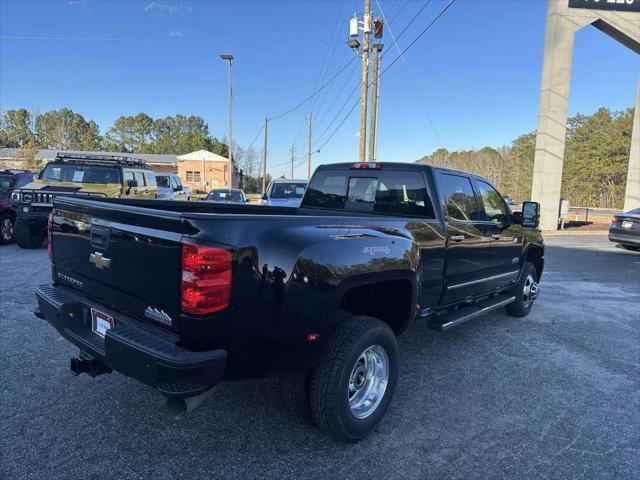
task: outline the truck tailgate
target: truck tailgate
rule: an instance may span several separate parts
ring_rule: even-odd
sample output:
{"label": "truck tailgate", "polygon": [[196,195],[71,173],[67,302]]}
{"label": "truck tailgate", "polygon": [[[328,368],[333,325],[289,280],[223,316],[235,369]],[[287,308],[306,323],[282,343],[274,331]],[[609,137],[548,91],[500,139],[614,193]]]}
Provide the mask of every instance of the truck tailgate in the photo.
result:
{"label": "truck tailgate", "polygon": [[109,307],[146,321],[175,330],[172,320],[178,317],[180,304],[181,248],[181,237],[193,230],[190,224],[183,222],[180,213],[118,204],[114,204],[60,197],[55,202],[51,237],[55,282],[68,286]]}

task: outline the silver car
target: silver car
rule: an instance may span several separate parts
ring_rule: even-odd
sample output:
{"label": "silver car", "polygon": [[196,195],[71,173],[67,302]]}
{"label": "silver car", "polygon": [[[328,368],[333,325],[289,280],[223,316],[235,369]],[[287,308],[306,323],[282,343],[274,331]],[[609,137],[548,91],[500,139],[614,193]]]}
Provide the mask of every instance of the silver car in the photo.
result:
{"label": "silver car", "polygon": [[262,205],[275,206],[299,207],[306,188],[308,184],[308,180],[289,179],[274,179],[269,185],[266,192],[262,194]]}
{"label": "silver car", "polygon": [[156,173],[157,190],[157,194],[156,198],[167,200],[190,200],[190,189],[183,186],[178,175],[170,173]]}

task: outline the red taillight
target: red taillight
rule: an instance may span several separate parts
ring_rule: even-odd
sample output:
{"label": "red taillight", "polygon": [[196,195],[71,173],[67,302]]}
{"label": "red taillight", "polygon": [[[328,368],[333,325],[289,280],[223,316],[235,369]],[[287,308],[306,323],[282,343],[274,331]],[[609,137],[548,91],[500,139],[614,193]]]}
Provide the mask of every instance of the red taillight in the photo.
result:
{"label": "red taillight", "polygon": [[194,314],[209,314],[226,308],[229,304],[231,291],[232,269],[232,260],[230,251],[221,248],[183,243],[182,250],[181,308],[183,312]]}
{"label": "red taillight", "polygon": [[621,218],[617,216],[613,216],[612,221],[612,223],[618,223],[622,221],[622,219]]}
{"label": "red taillight", "polygon": [[374,162],[360,162],[358,163],[354,163],[350,165],[350,169],[376,170],[380,170],[382,168],[382,164]]}
{"label": "red taillight", "polygon": [[47,230],[47,242],[48,254],[51,261],[53,261],[52,239],[53,216],[53,213],[50,213],[48,217]]}

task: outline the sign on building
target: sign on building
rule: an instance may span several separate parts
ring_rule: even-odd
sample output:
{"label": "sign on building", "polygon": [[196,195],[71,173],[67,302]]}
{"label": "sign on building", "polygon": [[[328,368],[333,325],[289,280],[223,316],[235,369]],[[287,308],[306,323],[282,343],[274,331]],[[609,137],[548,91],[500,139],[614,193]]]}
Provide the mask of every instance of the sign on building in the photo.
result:
{"label": "sign on building", "polygon": [[627,12],[640,12],[640,0],[568,0],[568,4],[570,8],[578,8],[598,10],[611,10]]}

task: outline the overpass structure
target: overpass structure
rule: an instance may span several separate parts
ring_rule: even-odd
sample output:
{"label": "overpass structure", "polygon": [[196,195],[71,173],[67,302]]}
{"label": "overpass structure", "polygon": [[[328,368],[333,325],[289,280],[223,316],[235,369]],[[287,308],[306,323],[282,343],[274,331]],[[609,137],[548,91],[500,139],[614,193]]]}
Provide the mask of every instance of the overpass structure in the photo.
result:
{"label": "overpass structure", "polygon": [[[558,225],[569,96],[572,71],[572,61],[575,32],[587,26],[595,27],[640,55],[640,0],[548,0],[548,4],[542,76],[532,188],[532,199],[540,203],[541,228],[545,230],[556,230]],[[625,211],[640,206],[640,77],[637,88],[624,206]]]}

